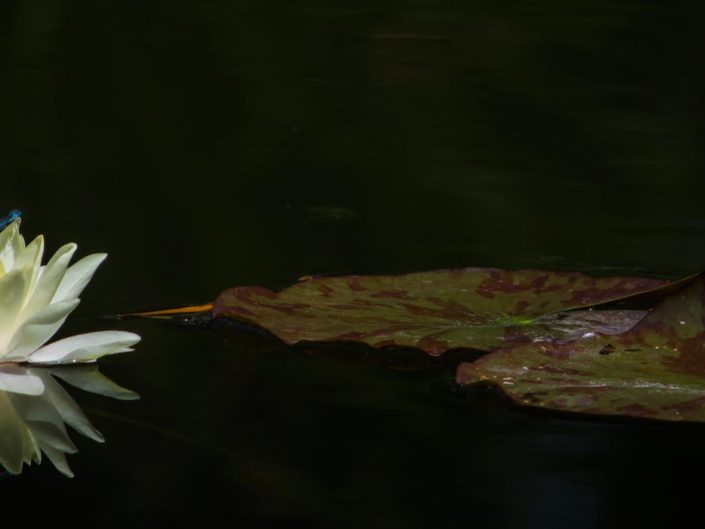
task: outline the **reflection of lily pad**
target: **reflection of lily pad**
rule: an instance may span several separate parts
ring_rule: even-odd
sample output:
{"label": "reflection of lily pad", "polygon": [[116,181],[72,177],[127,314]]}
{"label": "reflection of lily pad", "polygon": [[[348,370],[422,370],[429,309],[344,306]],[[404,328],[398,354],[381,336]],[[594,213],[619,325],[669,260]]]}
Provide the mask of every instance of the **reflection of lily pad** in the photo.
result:
{"label": "reflection of lily pad", "polygon": [[529,343],[495,351],[472,363],[460,364],[456,379],[462,384],[485,381],[498,385],[513,399],[522,404],[575,412],[635,416],[668,420],[705,421],[705,274],[663,302],[631,330],[617,336],[591,335],[566,343]]}
{"label": "reflection of lily pad", "polygon": [[662,280],[627,277],[595,278],[579,273],[535,271],[509,271],[471,268],[458,270],[417,273],[398,276],[349,276],[314,278],[303,281],[279,293],[256,287],[233,288],[222,293],[214,303],[213,315],[229,317],[265,328],[290,344],[302,341],[333,342],[360,342],[377,347],[386,346],[417,347],[435,356],[455,347],[490,350],[507,345],[535,340],[570,340],[592,330],[617,334],[633,326],[645,313],[631,311],[606,311],[599,314],[585,312],[556,315],[563,311],[588,307],[662,289],[668,284]]}

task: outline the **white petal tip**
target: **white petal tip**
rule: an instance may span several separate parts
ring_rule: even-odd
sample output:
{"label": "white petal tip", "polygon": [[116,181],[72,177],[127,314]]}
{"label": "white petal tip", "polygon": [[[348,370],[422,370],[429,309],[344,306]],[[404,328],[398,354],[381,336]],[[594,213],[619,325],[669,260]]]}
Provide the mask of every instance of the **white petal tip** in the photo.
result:
{"label": "white petal tip", "polygon": [[98,431],[96,430],[91,433],[93,434],[88,437],[90,438],[96,442],[101,443],[105,443],[105,437]]}
{"label": "white petal tip", "polygon": [[86,362],[92,362],[105,355],[132,351],[131,346],[139,342],[142,338],[134,333],[122,331],[99,331],[63,339],[43,347],[33,353],[30,360],[33,364],[52,364]]}
{"label": "white petal tip", "polygon": [[138,400],[142,397],[136,392],[131,391],[127,389],[124,393],[119,396],[115,396],[121,400]]}

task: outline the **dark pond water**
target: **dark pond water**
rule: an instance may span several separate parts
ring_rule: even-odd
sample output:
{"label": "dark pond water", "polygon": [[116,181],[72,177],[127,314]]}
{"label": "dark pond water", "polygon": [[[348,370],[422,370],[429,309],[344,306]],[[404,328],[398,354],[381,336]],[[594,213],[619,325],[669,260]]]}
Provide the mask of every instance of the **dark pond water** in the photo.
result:
{"label": "dark pond water", "polygon": [[179,328],[160,322],[104,319],[117,313],[212,300],[224,287],[249,284],[280,288],[307,274],[392,273],[466,266],[567,269],[602,275],[630,274],[674,278],[705,268],[705,117],[701,22],[689,1],[658,5],[628,2],[399,1],[71,1],[39,2],[5,0],[0,5],[0,209],[22,208],[24,235],[46,234],[50,252],[66,241],[78,241],[82,253],[110,253],[61,335],[119,327],[144,337],[136,352],[104,360],[102,371],[143,396],[135,403],[74,393],[107,442],[102,446],[74,434],[80,453],[69,458],[77,478],[65,479],[47,463],[0,482],[5,509],[25,512],[37,523],[62,518],[109,527],[166,525],[192,517],[226,516],[234,527],[619,527],[701,517],[700,492],[687,480],[704,476],[705,427],[581,419],[523,411],[486,391],[455,392],[450,364],[419,371],[402,371],[311,356],[292,348],[269,351],[258,337]]}

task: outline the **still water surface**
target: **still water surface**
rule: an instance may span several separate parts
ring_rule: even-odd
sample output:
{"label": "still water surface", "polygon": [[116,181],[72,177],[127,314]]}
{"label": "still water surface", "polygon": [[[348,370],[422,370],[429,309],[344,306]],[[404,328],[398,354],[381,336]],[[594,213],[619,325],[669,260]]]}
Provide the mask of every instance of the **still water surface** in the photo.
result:
{"label": "still water surface", "polygon": [[613,527],[696,515],[701,495],[685,480],[704,477],[703,427],[583,419],[526,412],[485,391],[456,392],[450,364],[411,372],[311,356],[294,349],[272,349],[255,336],[182,328],[151,321],[104,319],[119,313],[212,300],[224,287],[253,284],[279,289],[307,274],[392,273],[466,266],[567,269],[602,275],[630,274],[674,278],[702,269],[705,262],[703,72],[697,50],[701,27],[684,2],[667,10],[629,3],[475,2],[350,3],[304,2],[32,2],[19,0],[0,4],[0,207],[24,209],[25,236],[45,233],[50,252],[68,240],[79,242],[79,253],[110,253],[62,334],[121,328],[143,336],[136,352],[104,360],[102,370],[112,378],[142,395],[140,402],[119,402],[84,393],[75,396],[108,441],[102,446],[74,435],[80,453],[69,460],[77,477],[69,481],[46,464],[0,482],[5,504],[27,510],[37,523],[60,515],[109,527],[165,525],[192,516],[224,515],[237,527],[416,527],[488,525],[492,527]]}

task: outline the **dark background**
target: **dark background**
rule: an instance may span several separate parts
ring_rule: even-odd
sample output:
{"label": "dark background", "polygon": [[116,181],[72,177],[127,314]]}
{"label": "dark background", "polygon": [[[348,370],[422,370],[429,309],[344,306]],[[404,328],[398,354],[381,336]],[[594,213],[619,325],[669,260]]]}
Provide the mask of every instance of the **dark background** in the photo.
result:
{"label": "dark background", "polygon": [[702,22],[695,2],[451,1],[51,1],[2,0],[0,12],[0,210],[23,209],[25,237],[45,233],[49,252],[73,240],[82,254],[105,250],[110,254],[63,334],[118,327],[143,334],[138,352],[105,361],[104,371],[144,395],[136,404],[78,395],[109,445],[77,439],[81,454],[70,459],[78,478],[67,481],[46,464],[0,483],[6,506],[46,506],[28,516],[92,521],[106,527],[165,524],[193,515],[225,514],[234,526],[417,527],[487,524],[499,527],[620,527],[627,523],[664,523],[699,515],[699,494],[685,479],[704,477],[702,427],[582,419],[520,411],[485,391],[455,392],[450,365],[412,373],[312,357],[291,349],[258,354],[259,340],[132,320],[107,322],[102,317],[131,311],[209,301],[227,286],[255,284],[279,289],[307,274],[390,273],[467,266],[567,269],[596,274],[674,278],[704,269],[705,71]]}

